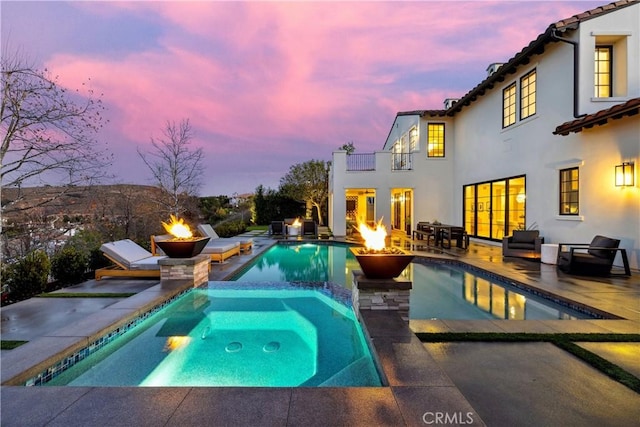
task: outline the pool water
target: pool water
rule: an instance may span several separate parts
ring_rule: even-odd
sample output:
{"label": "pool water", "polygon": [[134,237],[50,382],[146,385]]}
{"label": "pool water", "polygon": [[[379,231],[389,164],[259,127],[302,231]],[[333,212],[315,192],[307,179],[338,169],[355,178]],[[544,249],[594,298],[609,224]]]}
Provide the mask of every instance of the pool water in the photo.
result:
{"label": "pool water", "polygon": [[100,386],[381,386],[380,380],[362,332],[352,309],[318,291],[306,289],[228,289],[195,289],[164,308],[139,325],[51,380],[45,385]]}
{"label": "pool water", "polygon": [[[461,266],[448,263],[425,262],[418,263],[413,261],[401,275],[413,282],[410,298],[410,319],[440,319],[473,320],[493,319],[516,320],[542,320],[590,318],[588,314],[580,312],[512,286],[500,280],[468,271]],[[239,282],[266,281],[334,282],[350,290],[353,270],[359,270],[360,266],[347,245],[335,244],[279,244],[271,248],[231,279]]]}
{"label": "pool water", "polygon": [[305,243],[301,244],[276,244],[230,279],[241,282],[282,282],[330,282],[339,284],[349,289],[351,288],[351,271],[360,269],[359,264],[347,245],[333,244],[320,244]]}

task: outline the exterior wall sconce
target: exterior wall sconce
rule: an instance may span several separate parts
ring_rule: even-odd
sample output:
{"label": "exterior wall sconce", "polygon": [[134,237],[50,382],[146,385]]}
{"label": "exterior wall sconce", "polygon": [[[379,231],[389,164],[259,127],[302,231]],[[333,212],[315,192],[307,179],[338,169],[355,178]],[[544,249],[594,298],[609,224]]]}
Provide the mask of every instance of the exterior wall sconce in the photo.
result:
{"label": "exterior wall sconce", "polygon": [[634,186],[634,164],[629,162],[624,162],[621,164],[615,166],[615,186]]}

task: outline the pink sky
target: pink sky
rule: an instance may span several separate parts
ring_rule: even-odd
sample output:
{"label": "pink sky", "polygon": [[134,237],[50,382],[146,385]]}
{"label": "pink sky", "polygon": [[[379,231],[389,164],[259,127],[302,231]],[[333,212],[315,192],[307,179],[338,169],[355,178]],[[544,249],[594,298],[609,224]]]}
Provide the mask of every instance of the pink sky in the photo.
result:
{"label": "pink sky", "polygon": [[485,78],[488,64],[507,61],[554,22],[606,3],[587,1],[360,2],[149,2],[4,2],[0,3],[2,51],[19,50],[38,66],[49,68],[63,86],[76,89],[89,79],[95,91],[102,94],[110,121],[97,139],[106,142],[115,159],[113,166],[114,182],[152,184],[151,177],[135,149],[148,147],[151,139],[161,137],[165,122],[189,119],[194,129],[193,147],[202,147],[205,155],[201,196],[253,192],[259,184],[275,189],[291,165],[313,159],[330,160],[332,151],[351,140],[359,153],[381,149],[398,110],[441,109],[445,98],[461,97]]}

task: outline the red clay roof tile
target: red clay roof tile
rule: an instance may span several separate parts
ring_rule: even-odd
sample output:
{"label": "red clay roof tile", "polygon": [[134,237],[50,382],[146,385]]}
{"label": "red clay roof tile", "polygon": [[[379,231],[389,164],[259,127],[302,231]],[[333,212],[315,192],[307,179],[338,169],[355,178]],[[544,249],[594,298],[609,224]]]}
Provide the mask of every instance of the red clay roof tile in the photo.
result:
{"label": "red clay roof tile", "polygon": [[603,125],[607,123],[611,120],[623,118],[623,117],[637,115],[640,111],[640,98],[634,98],[628,101],[583,117],[578,119],[563,123],[557,127],[553,134],[565,136],[572,132],[579,132],[586,128]]}

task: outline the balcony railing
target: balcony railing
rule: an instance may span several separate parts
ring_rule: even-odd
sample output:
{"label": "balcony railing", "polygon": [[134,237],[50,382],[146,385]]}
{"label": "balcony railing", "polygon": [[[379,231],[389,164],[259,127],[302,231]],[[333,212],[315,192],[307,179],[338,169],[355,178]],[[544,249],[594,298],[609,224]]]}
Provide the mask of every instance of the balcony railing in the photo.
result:
{"label": "balcony railing", "polygon": [[346,155],[347,163],[347,171],[375,171],[375,153],[369,153],[355,154]]}
{"label": "balcony railing", "polygon": [[402,170],[407,171],[413,169],[413,157],[412,153],[399,153],[380,152],[376,153],[362,153],[346,155],[346,170],[359,172],[360,171],[376,171],[376,157],[380,157],[377,162],[386,165],[390,161],[391,170],[398,171]]}
{"label": "balcony railing", "polygon": [[412,153],[392,153],[392,170],[412,170]]}

